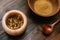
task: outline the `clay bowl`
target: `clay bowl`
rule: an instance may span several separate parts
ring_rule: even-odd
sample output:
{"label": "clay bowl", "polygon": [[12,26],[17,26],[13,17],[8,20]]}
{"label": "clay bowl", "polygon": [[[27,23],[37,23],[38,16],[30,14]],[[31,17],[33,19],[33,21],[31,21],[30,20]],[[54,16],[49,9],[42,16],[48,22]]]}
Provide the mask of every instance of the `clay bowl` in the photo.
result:
{"label": "clay bowl", "polygon": [[57,0],[44,0],[42,1],[47,1],[51,2],[53,9],[53,10],[50,15],[45,15],[47,16],[39,14],[34,10],[34,2],[38,1],[36,0],[28,0],[28,4],[31,10],[36,14],[43,17],[49,17],[54,15],[57,14],[58,10],[59,12],[59,1]]}
{"label": "clay bowl", "polygon": [[[18,10],[12,10],[10,11],[9,11],[3,16],[2,21],[2,26],[6,33],[7,33],[12,36],[15,36],[20,35],[26,30],[27,24],[27,18],[24,13]],[[7,18],[13,15],[16,15],[19,14],[23,20],[23,25],[19,28],[15,30],[13,30],[9,28],[8,27],[6,21],[7,23]]]}

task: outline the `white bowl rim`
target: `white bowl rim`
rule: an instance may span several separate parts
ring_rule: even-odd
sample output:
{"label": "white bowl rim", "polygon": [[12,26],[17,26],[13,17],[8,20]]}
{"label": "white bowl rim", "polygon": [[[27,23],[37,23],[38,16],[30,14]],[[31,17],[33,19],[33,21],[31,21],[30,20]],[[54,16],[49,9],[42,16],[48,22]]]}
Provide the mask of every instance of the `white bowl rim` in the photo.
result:
{"label": "white bowl rim", "polygon": [[[14,32],[14,31],[18,31],[18,32],[25,29],[27,25],[27,18],[23,12],[18,10],[12,10],[10,11],[9,11],[3,16],[2,21],[2,25],[5,30],[7,29],[8,30]],[[22,16],[23,17],[23,21],[24,21],[22,26],[21,27],[21,28],[14,30],[8,28],[5,22],[6,18],[11,12],[16,12]]]}

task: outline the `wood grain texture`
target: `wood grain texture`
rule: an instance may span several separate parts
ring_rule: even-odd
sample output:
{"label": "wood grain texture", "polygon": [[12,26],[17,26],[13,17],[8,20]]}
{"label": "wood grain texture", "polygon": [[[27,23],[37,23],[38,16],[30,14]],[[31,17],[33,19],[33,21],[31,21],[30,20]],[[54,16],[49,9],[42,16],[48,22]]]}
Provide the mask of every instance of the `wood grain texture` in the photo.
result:
{"label": "wood grain texture", "polygon": [[[27,0],[0,0],[0,40],[60,40],[60,23],[59,23],[55,26],[54,31],[51,35],[47,36],[42,33],[42,29],[44,24],[52,23],[58,19],[60,18],[60,11],[58,12],[59,13],[51,17],[45,18],[38,16],[35,14],[33,14],[35,13],[31,11],[28,5]],[[14,37],[9,35],[6,33],[5,32],[3,28],[2,27],[2,23],[1,22],[2,18],[7,11],[9,11],[10,10],[19,10],[23,12],[24,12],[28,19],[28,23],[26,31],[25,30],[24,34]]]}

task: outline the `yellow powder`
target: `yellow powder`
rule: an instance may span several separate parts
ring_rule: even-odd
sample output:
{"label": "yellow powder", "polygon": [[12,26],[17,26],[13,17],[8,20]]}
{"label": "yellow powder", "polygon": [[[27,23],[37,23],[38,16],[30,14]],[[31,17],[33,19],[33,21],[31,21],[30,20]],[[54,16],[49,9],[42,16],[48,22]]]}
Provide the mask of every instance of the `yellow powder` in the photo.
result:
{"label": "yellow powder", "polygon": [[34,9],[36,12],[37,13],[40,15],[46,16],[51,14],[53,10],[53,8],[52,4],[48,1],[36,1],[34,4]]}

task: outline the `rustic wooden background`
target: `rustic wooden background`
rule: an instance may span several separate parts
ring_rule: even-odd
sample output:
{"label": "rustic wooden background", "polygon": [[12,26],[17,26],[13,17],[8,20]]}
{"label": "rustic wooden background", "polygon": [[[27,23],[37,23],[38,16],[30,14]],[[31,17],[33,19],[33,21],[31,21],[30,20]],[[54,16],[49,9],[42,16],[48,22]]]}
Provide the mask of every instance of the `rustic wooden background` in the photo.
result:
{"label": "rustic wooden background", "polygon": [[[28,5],[27,0],[0,0],[0,40],[60,40],[60,22],[56,25],[55,26],[54,31],[51,35],[47,36],[42,33],[43,24],[44,25],[50,23],[52,23],[58,19],[60,18],[60,11],[55,15],[51,17],[46,18],[38,16],[35,14],[33,14],[35,13],[31,11]],[[7,11],[9,11],[10,10],[19,10],[23,12],[24,12],[28,19],[28,22],[27,29],[24,33],[24,34],[14,37],[9,35],[6,33],[5,32],[3,28],[2,27],[2,23],[1,25],[2,18]]]}

